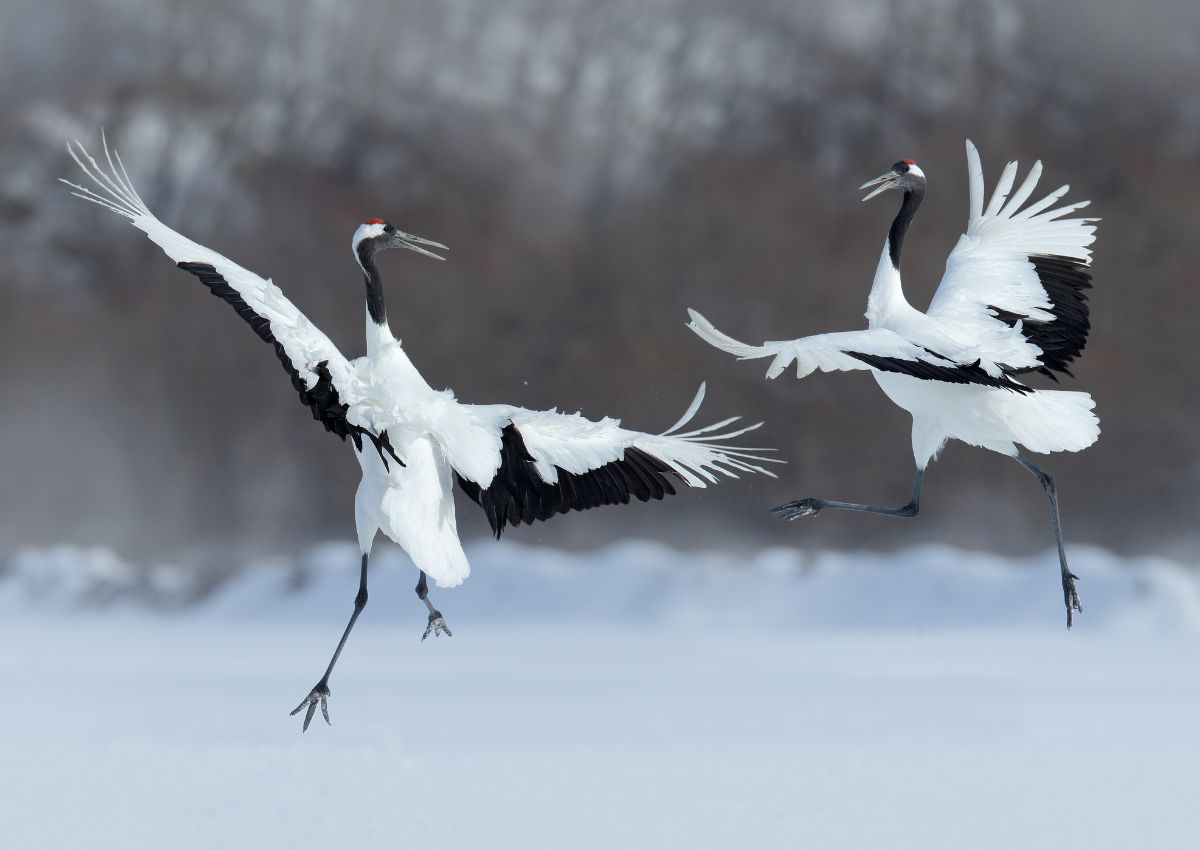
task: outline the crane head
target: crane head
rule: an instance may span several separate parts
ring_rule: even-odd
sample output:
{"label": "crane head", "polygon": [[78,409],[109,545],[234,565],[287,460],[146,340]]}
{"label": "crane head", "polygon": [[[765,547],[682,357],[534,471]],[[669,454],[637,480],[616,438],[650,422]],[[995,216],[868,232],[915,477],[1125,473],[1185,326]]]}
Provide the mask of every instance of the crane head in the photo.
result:
{"label": "crane head", "polygon": [[381,218],[370,218],[358,227],[353,236],[352,245],[356,256],[361,265],[377,251],[392,248],[404,248],[439,260],[446,259],[426,248],[436,248],[444,251],[449,249],[445,245],[401,231]]}
{"label": "crane head", "polygon": [[913,159],[904,159],[895,163],[889,171],[878,177],[863,184],[859,190],[863,190],[874,187],[872,191],[861,200],[866,201],[890,189],[900,189],[906,191],[911,191],[919,188],[923,190],[925,185],[925,175]]}

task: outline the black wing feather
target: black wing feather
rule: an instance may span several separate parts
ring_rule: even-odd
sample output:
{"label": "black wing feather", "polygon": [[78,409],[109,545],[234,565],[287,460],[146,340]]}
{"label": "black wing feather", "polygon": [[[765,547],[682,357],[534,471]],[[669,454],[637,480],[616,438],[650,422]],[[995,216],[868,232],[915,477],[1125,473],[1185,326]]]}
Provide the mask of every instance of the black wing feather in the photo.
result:
{"label": "black wing feather", "polygon": [[501,464],[490,484],[485,488],[456,474],[457,483],[466,495],[481,506],[495,535],[499,538],[506,525],[516,526],[546,520],[557,514],[614,504],[628,504],[632,496],[640,501],[659,500],[676,492],[670,479],[679,475],[663,462],[634,447],[625,448],[624,457],[582,474],[574,474],[557,467],[558,481],[554,484],[546,483],[540,476],[517,428],[510,422],[502,431]]}
{"label": "black wing feather", "polygon": [[953,365],[941,366],[924,361],[882,356],[850,351],[844,353],[878,370],[907,375],[920,379],[958,384],[973,384],[1001,388],[1022,394],[1030,392],[1030,388],[1014,381],[1004,374],[998,377],[991,376],[981,367],[979,359],[971,364],[957,364],[941,355],[926,349],[930,353]]}
{"label": "black wing feather", "polygon": [[178,267],[194,275],[216,296],[229,303],[263,341],[273,345],[277,356],[288,373],[302,403],[309,407],[315,420],[344,441],[348,436],[361,452],[363,436],[367,438],[377,450],[384,465],[388,466],[387,454],[403,467],[403,462],[396,454],[385,431],[377,435],[366,429],[349,422],[346,417],[349,405],[342,403],[328,368],[328,360],[316,364],[314,371],[319,379],[310,390],[292,364],[282,345],[275,338],[269,320],[257,314],[210,263],[178,262]]}
{"label": "black wing feather", "polygon": [[1030,259],[1052,305],[1050,309],[1055,318],[1051,321],[1039,321],[1024,315],[989,306],[999,320],[1012,327],[1021,322],[1021,332],[1025,339],[1042,350],[1041,366],[1020,370],[1024,372],[1038,371],[1056,380],[1055,371],[1073,378],[1068,366],[1083,352],[1090,329],[1090,318],[1086,290],[1092,287],[1090,271],[1082,260],[1058,255],[1031,255]]}

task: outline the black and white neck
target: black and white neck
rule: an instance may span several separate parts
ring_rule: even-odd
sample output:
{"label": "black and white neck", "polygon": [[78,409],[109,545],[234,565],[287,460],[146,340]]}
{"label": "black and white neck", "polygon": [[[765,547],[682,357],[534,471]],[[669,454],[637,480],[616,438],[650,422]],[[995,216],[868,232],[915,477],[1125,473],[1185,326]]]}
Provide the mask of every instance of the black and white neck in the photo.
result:
{"label": "black and white neck", "polygon": [[356,229],[352,243],[355,257],[364,275],[366,303],[366,333],[368,356],[376,352],[380,346],[395,340],[388,325],[382,282],[376,263],[375,255],[387,238],[390,225],[380,219],[370,219]]}
{"label": "black and white neck", "polygon": [[905,188],[901,207],[890,228],[887,240],[889,258],[893,267],[899,272],[900,267],[901,253],[906,232],[913,219],[925,193],[925,186],[924,177],[916,166],[912,164],[911,169],[917,172],[921,178],[919,182],[914,181],[909,188]]}
{"label": "black and white neck", "polygon": [[352,247],[357,261],[364,275],[366,291],[366,331],[368,356],[372,356],[396,341],[388,326],[381,278],[374,258],[378,251],[390,248],[404,248],[441,261],[444,257],[428,249],[449,250],[443,244],[400,231],[382,218],[370,218],[357,228],[352,240]]}
{"label": "black and white neck", "polygon": [[912,160],[901,160],[893,165],[890,171],[867,183],[862,188],[876,187],[864,200],[868,200],[887,190],[899,190],[903,192],[901,207],[888,232],[868,301],[867,318],[872,326],[905,311],[909,306],[902,291],[900,269],[901,253],[907,231],[925,194],[926,183],[924,173]]}

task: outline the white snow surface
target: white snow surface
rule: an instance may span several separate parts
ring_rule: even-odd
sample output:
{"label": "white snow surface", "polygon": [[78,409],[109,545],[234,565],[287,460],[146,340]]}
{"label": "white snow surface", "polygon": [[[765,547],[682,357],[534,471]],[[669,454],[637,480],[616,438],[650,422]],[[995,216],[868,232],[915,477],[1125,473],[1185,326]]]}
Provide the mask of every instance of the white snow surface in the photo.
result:
{"label": "white snow surface", "polygon": [[1015,560],[935,546],[885,554],[767,550],[742,557],[631,543],[588,554],[571,554],[505,543],[474,543],[472,581],[432,596],[456,635],[420,643],[425,611],[412,593],[416,573],[397,551],[385,548],[374,560],[370,602],[332,679],[331,729],[318,719],[306,735],[289,712],[317,679],[349,612],[358,579],[354,546],[321,545],[297,561],[259,563],[201,605],[163,610],[142,605],[148,591],[168,599],[181,583],[177,569],[134,566],[109,552],[66,547],[16,552],[0,577],[0,671],[7,693],[0,707],[0,815],[6,848],[406,847],[469,848],[980,848],[1188,846],[1200,824],[1195,803],[1200,759],[1200,585],[1187,565],[1073,547],[1085,611],[1068,634],[1053,553]]}

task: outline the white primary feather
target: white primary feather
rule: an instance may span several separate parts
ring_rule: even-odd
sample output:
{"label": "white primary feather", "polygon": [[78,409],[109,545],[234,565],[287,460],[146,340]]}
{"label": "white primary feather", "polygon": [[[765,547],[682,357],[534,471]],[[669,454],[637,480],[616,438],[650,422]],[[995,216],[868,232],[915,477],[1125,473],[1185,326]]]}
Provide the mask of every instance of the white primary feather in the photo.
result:
{"label": "white primary feather", "polygon": [[1043,166],[1040,160],[1032,166],[1026,178],[1001,211],[999,215],[1010,217],[1027,201],[1036,187],[1041,175]]}
{"label": "white primary feather", "polygon": [[759,473],[774,477],[773,473],[758,464],[764,463],[783,463],[782,460],[762,456],[774,449],[730,446],[728,441],[760,428],[761,422],[727,431],[725,429],[739,421],[740,417],[732,417],[711,425],[683,433],[676,433],[695,416],[705,395],[706,385],[702,383],[692,403],[683,417],[667,431],[656,435],[624,430],[623,434],[632,437],[631,445],[669,465],[690,486],[703,488],[706,482],[716,482],[718,473],[737,478],[736,472]]}
{"label": "white primary feather", "polygon": [[1011,161],[1006,166],[998,182],[988,206],[982,217],[995,216],[999,211],[1013,185],[1018,165],[1017,161]]}

